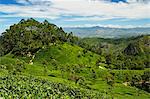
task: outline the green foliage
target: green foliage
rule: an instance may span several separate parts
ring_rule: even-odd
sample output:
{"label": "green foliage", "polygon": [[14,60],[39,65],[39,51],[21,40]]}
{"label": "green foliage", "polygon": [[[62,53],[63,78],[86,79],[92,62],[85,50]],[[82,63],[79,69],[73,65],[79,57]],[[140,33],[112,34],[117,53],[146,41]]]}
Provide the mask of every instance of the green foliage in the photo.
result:
{"label": "green foliage", "polygon": [[10,29],[7,29],[6,32],[2,33],[2,36],[0,37],[0,41],[2,45],[2,53],[0,53],[2,55],[9,53],[11,50],[13,54],[20,55],[26,55],[29,51],[32,55],[44,46],[49,46],[56,43],[61,42],[68,42],[66,41],[73,43],[76,41],[77,41],[78,38],[73,36],[73,34],[66,34],[60,26],[60,28],[53,24],[52,24],[45,20],[43,23],[41,23],[31,18],[31,19],[26,20],[22,20],[17,24],[13,24],[15,25],[10,26]]}
{"label": "green foliage", "polygon": [[94,91],[87,90],[83,89],[70,87],[66,86],[63,84],[50,82],[45,80],[39,79],[37,79],[33,77],[15,76],[8,76],[4,77],[0,77],[0,85],[1,89],[0,93],[0,97],[9,98],[61,98],[74,99],[89,98],[93,98],[97,99],[101,97],[101,93]]}
{"label": "green foliage", "polygon": [[[106,60],[106,64],[109,64],[105,67],[112,69],[125,69],[136,70],[140,70],[145,68],[149,68],[150,66],[150,62],[149,58],[150,56],[149,54],[150,50],[149,46],[150,36],[148,35],[144,36],[134,37],[128,38],[116,39],[112,39],[94,38],[84,38],[80,40],[80,46],[82,46],[88,50],[94,46],[96,45],[100,45],[100,47],[96,47],[101,49],[101,55],[105,56]],[[98,51],[96,50],[91,50],[92,51],[98,54]]]}
{"label": "green foliage", "polygon": [[63,43],[65,44],[60,44],[54,45],[50,47],[44,48],[46,49],[42,49],[35,55],[35,59],[33,61],[36,63],[40,63],[40,64],[46,61],[47,63],[47,64],[51,65],[55,67],[56,66],[60,66],[58,67],[62,66],[64,67],[66,66],[67,68],[67,65],[81,65],[85,66],[85,65],[89,66],[93,66],[97,63],[96,62],[100,56],[88,51],[85,54],[84,49],[83,49],[75,45],[71,45],[67,43]]}
{"label": "green foliage", "polygon": [[19,73],[23,70],[25,69],[25,63],[22,61],[18,59],[14,59],[7,57],[0,57],[0,69],[8,70],[9,72],[14,74]]}

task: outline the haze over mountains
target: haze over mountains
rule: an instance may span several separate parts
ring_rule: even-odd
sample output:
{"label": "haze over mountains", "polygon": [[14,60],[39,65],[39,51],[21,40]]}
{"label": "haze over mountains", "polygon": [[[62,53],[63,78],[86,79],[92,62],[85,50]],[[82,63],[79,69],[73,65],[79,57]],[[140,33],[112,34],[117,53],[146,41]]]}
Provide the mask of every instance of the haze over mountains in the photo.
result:
{"label": "haze over mountains", "polygon": [[75,36],[76,35],[80,37],[95,37],[110,38],[123,38],[135,36],[141,35],[150,34],[150,27],[145,27],[129,28],[117,28],[103,27],[96,26],[92,27],[66,27],[63,29],[67,32],[73,32]]}
{"label": "haze over mountains", "polygon": [[146,3],[150,2],[149,0],[128,0],[128,2],[137,2],[142,3]]}

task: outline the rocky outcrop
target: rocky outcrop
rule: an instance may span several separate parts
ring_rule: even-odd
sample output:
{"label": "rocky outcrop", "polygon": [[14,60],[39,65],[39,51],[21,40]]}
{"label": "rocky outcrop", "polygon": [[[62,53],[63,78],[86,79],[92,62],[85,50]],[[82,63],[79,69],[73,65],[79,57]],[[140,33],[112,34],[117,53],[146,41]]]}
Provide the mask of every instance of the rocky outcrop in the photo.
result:
{"label": "rocky outcrop", "polygon": [[137,45],[139,44],[131,43],[125,48],[124,53],[128,55],[136,55],[140,53],[141,51],[140,52],[141,48]]}

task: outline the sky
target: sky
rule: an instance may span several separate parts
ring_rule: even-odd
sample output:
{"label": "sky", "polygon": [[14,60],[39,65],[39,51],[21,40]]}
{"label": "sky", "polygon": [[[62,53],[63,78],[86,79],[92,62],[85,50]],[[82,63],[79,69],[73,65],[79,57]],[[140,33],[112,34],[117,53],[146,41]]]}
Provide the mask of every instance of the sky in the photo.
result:
{"label": "sky", "polygon": [[17,23],[22,19],[33,18],[41,22],[46,19],[50,22],[62,27],[84,27],[97,26],[108,27],[123,28],[144,27],[150,27],[150,0],[0,0],[0,33],[4,32],[10,25]]}

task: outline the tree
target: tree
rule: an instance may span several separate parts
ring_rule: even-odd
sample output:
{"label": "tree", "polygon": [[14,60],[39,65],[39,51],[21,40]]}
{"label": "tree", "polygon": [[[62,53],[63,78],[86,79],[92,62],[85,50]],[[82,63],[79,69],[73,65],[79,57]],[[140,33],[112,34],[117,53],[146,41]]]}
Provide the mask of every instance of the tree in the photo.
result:
{"label": "tree", "polygon": [[46,25],[49,25],[49,22],[46,20],[45,19],[43,23]]}
{"label": "tree", "polygon": [[106,68],[108,68],[112,69],[113,68],[112,59],[112,55],[111,54],[107,55],[106,55],[105,59],[106,57],[106,64],[107,64]]}

